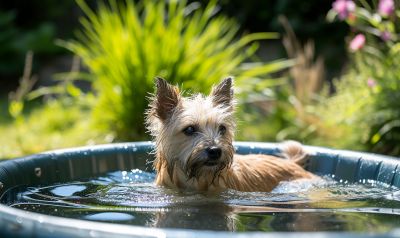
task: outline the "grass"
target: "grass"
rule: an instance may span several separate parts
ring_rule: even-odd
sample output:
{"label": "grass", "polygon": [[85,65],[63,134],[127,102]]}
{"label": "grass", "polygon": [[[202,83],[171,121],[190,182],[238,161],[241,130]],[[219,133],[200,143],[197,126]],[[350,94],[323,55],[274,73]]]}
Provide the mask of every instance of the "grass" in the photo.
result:
{"label": "grass", "polygon": [[0,149],[0,158],[12,158],[54,149],[86,145],[91,144],[106,143],[110,142],[111,137],[106,134],[99,133],[95,130],[91,129],[91,124],[89,116],[90,112],[86,111],[81,108],[68,105],[68,102],[56,100],[52,100],[44,106],[35,108],[23,117],[13,121],[2,122],[0,125],[0,144],[2,145]]}

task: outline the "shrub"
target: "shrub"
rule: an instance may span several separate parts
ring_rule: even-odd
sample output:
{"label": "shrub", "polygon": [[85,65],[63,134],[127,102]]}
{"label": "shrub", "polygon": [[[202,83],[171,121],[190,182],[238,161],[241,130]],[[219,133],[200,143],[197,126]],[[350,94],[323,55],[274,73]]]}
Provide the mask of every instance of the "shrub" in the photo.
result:
{"label": "shrub", "polygon": [[164,77],[174,84],[179,84],[185,89],[191,88],[195,91],[207,93],[212,85],[228,75],[235,76],[237,85],[243,90],[253,90],[253,82],[264,83],[269,74],[288,66],[291,62],[280,60],[270,64],[260,63],[250,63],[249,59],[254,55],[257,48],[256,40],[275,38],[277,34],[267,33],[256,33],[238,37],[238,26],[234,21],[216,13],[217,8],[216,1],[212,1],[202,10],[195,2],[187,6],[186,1],[156,1],[146,0],[136,4],[132,1],[126,1],[124,5],[111,0],[106,3],[100,3],[96,14],[81,0],[77,1],[87,16],[81,20],[83,30],[79,33],[77,41],[70,41],[63,45],[82,58],[93,77],[93,85],[98,97],[92,115],[97,126],[105,130],[114,132],[117,139],[122,140],[142,139],[145,133],[144,120],[144,112],[148,103],[146,98],[153,89],[153,80],[156,75]]}
{"label": "shrub", "polygon": [[320,137],[318,141],[329,140],[334,144],[351,149],[355,148],[393,155],[400,155],[400,70],[400,44],[398,36],[399,28],[400,12],[395,10],[395,3],[391,0],[374,1],[373,7],[362,1],[357,5],[349,0],[336,0],[340,2],[347,4],[345,8],[339,8],[335,3],[333,10],[329,12],[328,16],[331,20],[338,15],[340,19],[346,21],[353,29],[353,33],[349,38],[349,49],[352,58],[349,64],[348,73],[343,76],[340,81],[336,83],[336,95],[326,98],[316,111],[322,121],[329,127],[333,133]]}

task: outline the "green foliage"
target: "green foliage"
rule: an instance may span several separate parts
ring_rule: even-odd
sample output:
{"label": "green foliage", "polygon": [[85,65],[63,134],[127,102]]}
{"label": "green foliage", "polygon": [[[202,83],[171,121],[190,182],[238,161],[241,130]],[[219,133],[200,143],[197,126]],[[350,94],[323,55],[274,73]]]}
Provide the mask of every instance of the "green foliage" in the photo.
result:
{"label": "green foliage", "polygon": [[[83,94],[80,89],[75,86],[72,76],[81,76],[75,72],[59,75],[58,76],[61,80],[58,85],[48,87],[44,87],[31,91],[32,87],[35,82],[34,78],[31,78],[30,73],[33,58],[31,53],[28,53],[23,77],[21,78],[19,87],[16,91],[10,93],[8,108],[9,115],[3,115],[7,110],[2,111],[0,118],[6,119],[0,122],[0,142],[3,146],[0,149],[0,159],[20,156],[60,148],[87,145],[85,144],[104,143],[110,142],[114,139],[112,135],[105,133],[101,133],[93,127],[90,118],[91,106],[94,100],[94,95],[90,93]],[[37,98],[45,95],[48,99],[40,102]]]}
{"label": "green foliage", "polygon": [[[305,85],[297,85],[294,79],[294,87],[286,84],[271,92],[269,100],[263,102],[264,105],[251,104],[245,109],[250,112],[247,119],[255,122],[252,126],[244,125],[239,133],[239,138],[243,139],[250,133],[253,140],[274,140],[295,139],[304,143],[343,149],[371,151],[373,152],[400,156],[400,44],[398,35],[399,29],[400,11],[395,11],[389,16],[379,15],[379,11],[364,1],[358,3],[353,12],[349,12],[345,21],[354,29],[349,37],[349,47],[350,59],[346,67],[346,72],[339,80],[335,81],[335,93],[322,92],[313,100],[309,102],[301,101],[296,92],[296,87]],[[357,47],[351,45],[356,39],[356,35],[365,37],[365,42],[360,41]],[[327,16],[332,20],[339,14],[333,10]],[[306,75],[304,70],[300,74]],[[375,1],[375,6],[379,5]]]}
{"label": "green foliage", "polygon": [[365,52],[358,52],[355,58],[355,65],[350,69],[349,73],[344,76],[336,84],[337,93],[332,96],[327,97],[313,109],[319,120],[312,125],[318,127],[318,134],[308,142],[315,144],[341,148],[365,150],[383,154],[400,155],[400,148],[399,144],[400,134],[400,125],[399,121],[400,115],[400,69],[398,60],[400,55],[385,55],[382,59],[372,56]]}
{"label": "green foliage", "polygon": [[[185,2],[171,1],[167,4],[163,2],[145,1],[135,5],[130,1],[120,5],[115,1],[100,4],[97,13],[92,12],[83,1],[77,1],[88,16],[82,20],[83,30],[79,34],[78,41],[65,42],[61,43],[81,57],[90,70],[90,74],[84,74],[74,71],[54,76],[61,80],[59,84],[30,91],[33,82],[30,74],[32,59],[28,61],[19,89],[14,94],[8,108],[15,120],[5,120],[0,127],[0,143],[4,144],[0,151],[0,157],[13,157],[57,148],[97,143],[104,143],[120,140],[139,140],[145,137],[144,120],[144,113],[148,103],[147,97],[153,90],[153,77],[162,75],[172,83],[207,94],[212,85],[229,75],[236,76],[235,81],[240,103],[245,106],[255,97],[265,97],[267,93],[266,87],[271,87],[285,83],[282,79],[271,79],[270,74],[292,65],[292,61],[280,60],[269,63],[251,62],[257,47],[256,41],[277,36],[271,33],[257,33],[238,37],[238,28],[235,22],[223,16],[216,15],[216,5],[213,1],[202,11],[195,3],[187,6]],[[83,79],[92,82],[94,91],[85,93],[75,86],[75,79]],[[30,101],[41,97],[46,96],[47,100],[37,108],[30,109]],[[254,92],[250,98],[246,96],[249,91]]]}
{"label": "green foliage", "polygon": [[372,99],[372,111],[369,116],[370,129],[367,139],[367,146],[374,151],[387,154],[400,155],[400,119],[400,51],[392,50],[393,49],[400,46],[400,42],[394,45],[386,54],[377,56],[366,53],[362,53],[365,59],[357,65],[357,72],[364,76],[364,82],[367,81],[374,82],[370,87],[370,96]]}
{"label": "green foliage", "polygon": [[32,112],[17,120],[0,124],[0,142],[2,145],[0,149],[0,158],[9,158],[46,151],[52,149],[86,145],[90,144],[110,142],[112,138],[110,135],[98,132],[91,126],[89,109],[77,106],[73,99],[64,97],[63,99],[52,99],[42,106],[32,110]]}
{"label": "green foliage", "polygon": [[[290,102],[289,98],[291,94],[291,87],[286,79],[279,87],[265,87],[262,91],[263,94],[258,94],[254,91],[246,94],[247,100],[239,108],[237,118],[238,116],[238,129],[236,139],[238,140],[253,141],[280,141],[286,139],[295,139],[299,136],[294,137],[287,133],[294,125],[296,132],[298,127],[294,124],[298,122],[295,119],[297,114],[294,107]],[[287,130],[286,133],[282,131],[283,129]]]}
{"label": "green foliage", "polygon": [[116,137],[120,140],[143,139],[145,134],[144,119],[144,112],[147,107],[148,102],[146,98],[153,89],[153,80],[156,75],[164,77],[174,84],[180,85],[185,89],[207,93],[211,86],[226,76],[234,75],[238,86],[249,85],[256,81],[260,82],[268,78],[269,74],[290,65],[287,61],[278,61],[272,64],[254,63],[243,64],[254,55],[257,48],[255,40],[266,39],[277,36],[270,33],[257,33],[238,37],[238,25],[232,20],[220,15],[216,15],[216,1],[211,1],[203,10],[195,4],[186,5],[186,1],[154,1],[148,0],[135,4],[132,0],[122,4],[112,0],[107,3],[100,3],[96,14],[81,0],[77,1],[87,16],[81,20],[83,29],[78,36],[78,41],[70,41],[63,45],[81,57],[93,76],[93,84],[98,98],[92,115],[97,127],[114,132]]}
{"label": "green foliage", "polygon": [[309,143],[337,148],[341,148],[355,150],[368,150],[365,143],[369,132],[370,125],[368,120],[371,116],[371,104],[373,101],[371,90],[362,76],[353,71],[349,73],[339,81],[337,81],[335,85],[337,93],[331,96],[325,96],[318,104],[313,107],[313,113],[315,120],[312,126],[315,127],[315,131],[309,139]]}
{"label": "green foliage", "polygon": [[[353,51],[348,73],[342,77],[340,81],[336,83],[336,94],[326,98],[313,110],[318,117],[317,127],[325,133],[316,136],[312,141],[316,143],[320,142],[326,145],[352,149],[359,149],[394,155],[400,155],[400,63],[400,43],[397,35],[399,31],[398,24],[400,17],[400,12],[393,12],[391,16],[379,15],[374,8],[363,2],[361,6],[357,6],[352,14],[357,17],[345,19],[357,35],[364,35],[366,40],[359,48],[349,48]],[[336,15],[330,11],[329,15],[332,19]]]}

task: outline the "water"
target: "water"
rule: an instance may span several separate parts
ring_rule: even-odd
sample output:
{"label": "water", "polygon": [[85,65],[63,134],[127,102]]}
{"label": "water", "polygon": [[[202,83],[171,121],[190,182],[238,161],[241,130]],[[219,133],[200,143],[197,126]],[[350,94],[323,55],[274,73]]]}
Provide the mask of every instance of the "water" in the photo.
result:
{"label": "water", "polygon": [[87,181],[73,182],[42,187],[21,187],[10,191],[1,198],[2,202],[16,208],[52,215],[87,220],[152,227],[236,231],[342,231],[365,232],[386,232],[400,225],[400,192],[398,188],[391,187],[371,181],[355,184],[349,184],[345,182],[336,182],[329,178],[318,181],[309,181],[287,182],[282,183],[271,193],[256,192],[248,193],[230,190],[217,195],[178,192],[173,190],[158,187],[153,184],[154,174],[137,170],[108,173],[104,176]]}

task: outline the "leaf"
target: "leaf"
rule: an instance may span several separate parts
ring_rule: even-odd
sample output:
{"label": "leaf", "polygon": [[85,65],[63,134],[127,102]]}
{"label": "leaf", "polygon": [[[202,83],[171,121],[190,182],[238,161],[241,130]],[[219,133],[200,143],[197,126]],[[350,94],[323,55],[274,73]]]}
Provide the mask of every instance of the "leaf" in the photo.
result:
{"label": "leaf", "polygon": [[326,18],[327,21],[329,22],[333,22],[337,16],[338,14],[337,12],[331,9],[332,10],[328,11]]}
{"label": "leaf", "polygon": [[79,97],[82,93],[80,89],[72,84],[73,83],[69,83],[66,85],[66,89],[69,94],[73,97]]}
{"label": "leaf", "polygon": [[21,114],[24,107],[24,103],[21,101],[12,100],[9,104],[9,111],[10,115],[14,118],[18,118]]}

